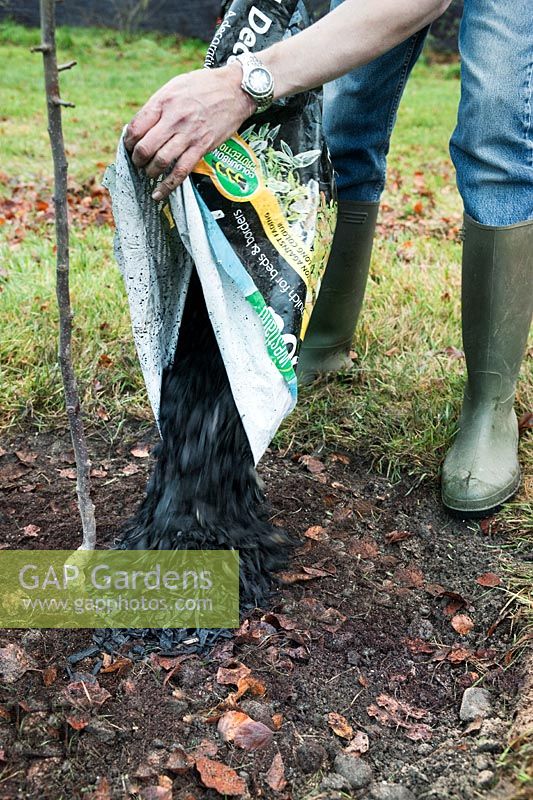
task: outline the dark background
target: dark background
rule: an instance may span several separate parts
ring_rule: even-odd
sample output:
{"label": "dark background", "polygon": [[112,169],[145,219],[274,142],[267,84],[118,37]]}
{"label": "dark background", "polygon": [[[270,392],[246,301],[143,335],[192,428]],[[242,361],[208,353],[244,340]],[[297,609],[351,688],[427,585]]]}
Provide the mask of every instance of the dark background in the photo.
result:
{"label": "dark background", "polygon": [[[64,0],[57,3],[57,16],[58,24],[113,27],[126,31],[144,29],[197,37],[208,41],[213,33],[222,0]],[[457,31],[462,10],[463,0],[455,0],[451,7],[432,27],[431,46],[442,52],[457,52]],[[0,0],[0,19],[10,18],[29,26],[39,26],[39,0]],[[329,6],[329,0],[307,0],[318,13],[325,12]]]}

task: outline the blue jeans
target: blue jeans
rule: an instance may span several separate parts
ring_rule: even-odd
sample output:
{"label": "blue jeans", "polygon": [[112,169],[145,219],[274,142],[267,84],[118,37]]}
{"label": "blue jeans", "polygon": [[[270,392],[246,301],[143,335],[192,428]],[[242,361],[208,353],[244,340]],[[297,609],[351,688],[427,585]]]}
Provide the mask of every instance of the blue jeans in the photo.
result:
{"label": "blue jeans", "polygon": [[[465,0],[459,43],[461,56],[461,96],[456,127],[450,142],[450,151],[457,175],[457,183],[466,212],[479,223],[492,226],[505,226],[533,218],[533,8],[531,0]],[[379,200],[385,184],[387,154],[400,100],[409,75],[421,52],[428,29],[426,28],[374,61],[325,86],[324,95],[324,120],[327,139],[336,171],[340,199],[369,202]],[[331,7],[336,7],[343,0],[332,0]]]}

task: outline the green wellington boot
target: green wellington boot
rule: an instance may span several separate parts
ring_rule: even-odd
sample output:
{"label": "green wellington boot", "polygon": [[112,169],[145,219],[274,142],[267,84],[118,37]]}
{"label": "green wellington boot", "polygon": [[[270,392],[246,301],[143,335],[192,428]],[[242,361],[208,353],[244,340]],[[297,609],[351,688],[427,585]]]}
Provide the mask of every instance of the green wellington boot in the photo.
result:
{"label": "green wellington boot", "polygon": [[301,385],[312,382],[319,374],[350,367],[352,363],[349,357],[354,331],[363,301],[369,268],[379,204],[353,201],[339,201],[337,223],[331,251],[319,294],[302,346],[297,367],[298,380]]}
{"label": "green wellington boot", "polygon": [[518,425],[513,407],[517,377],[525,349],[533,311],[533,221],[505,227],[482,226],[465,214],[462,281],[462,314],[463,340],[468,376],[457,436],[444,462],[442,472],[442,498],[445,506],[465,516],[483,516],[511,497],[520,485],[520,472],[517,452],[518,444]]}

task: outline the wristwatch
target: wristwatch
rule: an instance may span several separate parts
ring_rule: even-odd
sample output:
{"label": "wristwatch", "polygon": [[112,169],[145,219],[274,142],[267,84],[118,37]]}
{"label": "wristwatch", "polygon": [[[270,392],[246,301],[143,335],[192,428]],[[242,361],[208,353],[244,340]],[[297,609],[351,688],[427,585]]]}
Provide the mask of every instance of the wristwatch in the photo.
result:
{"label": "wristwatch", "polygon": [[274,96],[274,80],[272,74],[256,55],[249,53],[250,52],[232,56],[228,60],[228,64],[237,61],[241,64],[243,75],[241,87],[254,101],[257,107],[255,113],[262,113],[272,104]]}

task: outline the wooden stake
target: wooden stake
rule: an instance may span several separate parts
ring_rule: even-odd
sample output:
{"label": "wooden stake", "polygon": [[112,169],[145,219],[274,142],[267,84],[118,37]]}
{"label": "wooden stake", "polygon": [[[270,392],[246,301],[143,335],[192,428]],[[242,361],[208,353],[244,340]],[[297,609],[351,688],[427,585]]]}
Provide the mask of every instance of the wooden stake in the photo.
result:
{"label": "wooden stake", "polygon": [[58,356],[62,375],[67,412],[77,469],[77,493],[83,533],[83,540],[79,549],[90,550],[95,548],[96,538],[95,514],[90,492],[90,473],[91,465],[84,433],[81,407],[72,359],[71,341],[72,337],[72,314],[69,283],[69,239],[67,189],[67,163],[63,136],[61,107],[73,105],[61,100],[55,40],[55,0],[40,0],[41,36],[42,40],[40,46],[34,49],[42,53],[43,57],[48,119],[48,129],[54,166],[54,198],[57,251],[56,266],[56,290],[59,313],[59,351]]}

